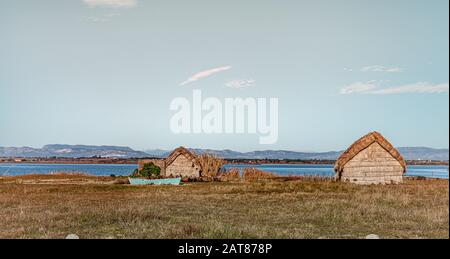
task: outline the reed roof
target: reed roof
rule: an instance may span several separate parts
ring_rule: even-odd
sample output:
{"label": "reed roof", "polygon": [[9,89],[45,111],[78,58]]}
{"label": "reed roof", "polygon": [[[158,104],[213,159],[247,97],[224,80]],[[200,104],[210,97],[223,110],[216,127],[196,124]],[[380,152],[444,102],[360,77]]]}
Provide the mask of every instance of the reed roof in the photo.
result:
{"label": "reed roof", "polygon": [[384,138],[381,134],[375,131],[368,134],[362,137],[355,142],[344,152],[340,156],[336,162],[335,167],[335,172],[340,173],[343,171],[345,165],[351,160],[358,154],[365,149],[371,145],[376,142],[384,149],[394,158],[400,163],[403,168],[403,172],[407,171],[406,170],[406,162],[398,151],[393,147],[391,143]]}
{"label": "reed roof", "polygon": [[180,147],[176,149],[165,159],[166,165],[167,168],[170,165],[181,155],[185,156],[187,159],[193,163],[201,168],[201,165],[198,160],[196,155],[184,147]]}

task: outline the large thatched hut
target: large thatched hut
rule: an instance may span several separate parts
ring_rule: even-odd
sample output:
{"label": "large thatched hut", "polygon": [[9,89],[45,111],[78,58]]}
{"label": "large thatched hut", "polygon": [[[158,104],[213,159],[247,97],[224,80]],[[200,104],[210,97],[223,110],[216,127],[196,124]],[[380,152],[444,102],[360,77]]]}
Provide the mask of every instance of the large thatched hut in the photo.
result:
{"label": "large thatched hut", "polygon": [[198,160],[197,156],[184,147],[179,147],[172,152],[167,158],[163,159],[147,159],[139,160],[138,165],[138,169],[141,170],[145,164],[153,163],[155,165],[161,168],[161,175],[168,177],[170,176],[175,177],[181,177],[196,178],[201,177],[201,165]]}
{"label": "large thatched hut", "polygon": [[335,176],[337,180],[349,182],[357,184],[382,184],[401,183],[403,179],[403,175],[406,170],[406,163],[398,151],[378,132],[371,132],[358,140],[349,147],[338,159],[335,166]]}

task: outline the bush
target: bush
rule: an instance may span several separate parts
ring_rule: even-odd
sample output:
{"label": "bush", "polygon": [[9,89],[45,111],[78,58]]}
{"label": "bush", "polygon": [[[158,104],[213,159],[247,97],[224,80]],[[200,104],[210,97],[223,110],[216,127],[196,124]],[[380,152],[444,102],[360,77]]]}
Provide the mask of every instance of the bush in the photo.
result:
{"label": "bush", "polygon": [[159,177],[161,172],[161,168],[155,165],[153,164],[155,163],[147,163],[149,164],[144,164],[142,169],[141,170],[137,170],[137,169],[133,172],[132,177],[142,177],[146,178]]}

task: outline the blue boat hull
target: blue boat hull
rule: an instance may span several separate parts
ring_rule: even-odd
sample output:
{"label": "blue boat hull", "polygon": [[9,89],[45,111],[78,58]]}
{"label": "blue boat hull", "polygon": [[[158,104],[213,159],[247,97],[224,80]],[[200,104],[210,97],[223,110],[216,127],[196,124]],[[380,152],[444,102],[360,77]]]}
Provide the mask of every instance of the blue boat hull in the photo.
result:
{"label": "blue boat hull", "polygon": [[129,178],[129,181],[131,185],[180,185],[181,181],[181,178],[176,178],[156,179],[147,179],[133,178]]}

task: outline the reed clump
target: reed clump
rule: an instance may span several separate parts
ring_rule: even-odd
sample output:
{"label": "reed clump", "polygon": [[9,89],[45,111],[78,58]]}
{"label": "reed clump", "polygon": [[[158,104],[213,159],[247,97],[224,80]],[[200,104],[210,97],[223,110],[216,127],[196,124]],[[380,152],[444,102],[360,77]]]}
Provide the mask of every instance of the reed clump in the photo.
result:
{"label": "reed clump", "polygon": [[270,179],[275,179],[277,176],[274,174],[269,172],[265,172],[257,169],[255,168],[245,168],[243,172],[242,177],[244,181],[254,181]]}
{"label": "reed clump", "polygon": [[239,170],[240,169],[235,168],[231,168],[221,173],[220,172],[219,177],[220,181],[239,181],[241,178],[241,174]]}
{"label": "reed clump", "polygon": [[225,162],[224,160],[214,155],[208,154],[203,154],[199,156],[198,155],[197,159],[200,164],[202,168],[202,176],[205,177],[213,177],[211,178],[217,177],[219,173]]}
{"label": "reed clump", "polygon": [[265,172],[257,169],[255,168],[244,168],[243,171],[242,171],[237,168],[229,168],[229,169],[219,175],[220,182],[221,181],[255,181],[264,180],[275,179],[278,177],[274,174],[269,172]]}

